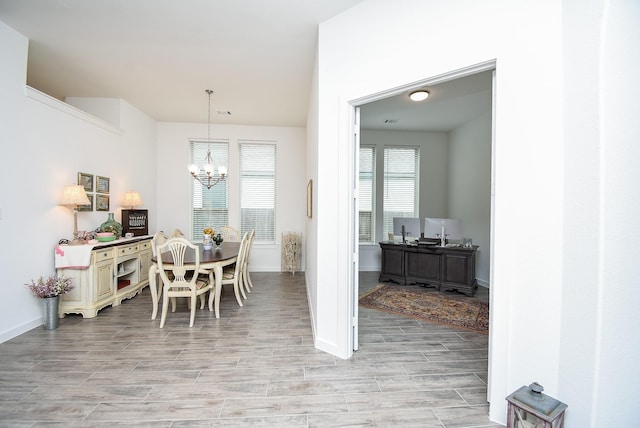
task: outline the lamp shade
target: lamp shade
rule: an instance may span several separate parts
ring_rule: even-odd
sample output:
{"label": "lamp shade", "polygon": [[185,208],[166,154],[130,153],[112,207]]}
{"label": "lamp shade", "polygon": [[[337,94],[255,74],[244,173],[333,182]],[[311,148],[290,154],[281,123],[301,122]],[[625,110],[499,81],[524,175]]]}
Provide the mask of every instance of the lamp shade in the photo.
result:
{"label": "lamp shade", "polygon": [[123,198],[122,206],[130,207],[132,209],[136,207],[142,206],[143,203],[140,196],[138,192],[132,191],[124,193],[124,200]]}
{"label": "lamp shade", "polygon": [[88,205],[92,203],[88,198],[83,185],[69,185],[64,187],[61,205],[68,205],[76,207],[80,205]]}

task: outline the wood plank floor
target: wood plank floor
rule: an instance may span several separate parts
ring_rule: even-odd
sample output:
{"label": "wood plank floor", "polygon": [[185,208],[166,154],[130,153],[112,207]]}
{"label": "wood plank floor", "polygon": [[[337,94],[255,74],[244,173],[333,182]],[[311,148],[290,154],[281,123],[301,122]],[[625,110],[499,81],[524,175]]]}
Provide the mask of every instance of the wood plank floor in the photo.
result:
{"label": "wood plank floor", "polygon": [[[499,427],[489,421],[486,397],[488,336],[360,308],[360,350],[346,361],[314,349],[303,274],[252,273],[254,288],[242,308],[237,305],[231,289],[226,290],[221,303],[221,318],[217,320],[209,310],[197,310],[194,328],[190,328],[186,301],[180,302],[176,313],[169,313],[164,330],[159,328],[159,319],[151,320],[151,298],[148,290],[116,307],[103,309],[95,319],[72,315],[60,320],[59,329],[49,332],[39,327],[0,345],[0,427],[101,427],[122,425],[132,427],[387,427]],[[361,291],[377,284],[377,274],[361,273]]]}

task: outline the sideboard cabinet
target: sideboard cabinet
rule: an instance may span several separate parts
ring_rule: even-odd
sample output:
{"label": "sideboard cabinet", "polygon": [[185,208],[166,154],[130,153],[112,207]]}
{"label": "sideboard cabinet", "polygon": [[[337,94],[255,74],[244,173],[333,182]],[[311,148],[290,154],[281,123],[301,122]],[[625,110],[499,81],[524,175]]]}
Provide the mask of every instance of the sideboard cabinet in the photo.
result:
{"label": "sideboard cabinet", "polygon": [[410,284],[420,284],[431,285],[441,291],[456,290],[470,296],[474,295],[477,288],[477,282],[475,276],[475,257],[478,246],[466,247],[443,247],[432,245],[400,244],[387,241],[379,243],[382,252],[380,281],[393,281],[403,285]]}
{"label": "sideboard cabinet", "polygon": [[110,243],[93,246],[86,246],[85,250],[90,252],[90,260],[89,265],[83,268],[76,267],[70,268],[57,268],[57,274],[74,279],[74,289],[61,297],[59,314],[61,318],[70,313],[82,314],[84,318],[94,318],[100,309],[109,306],[117,306],[125,299],[129,299],[140,293],[149,282],[148,273],[151,261],[151,238],[146,237],[115,241]]}

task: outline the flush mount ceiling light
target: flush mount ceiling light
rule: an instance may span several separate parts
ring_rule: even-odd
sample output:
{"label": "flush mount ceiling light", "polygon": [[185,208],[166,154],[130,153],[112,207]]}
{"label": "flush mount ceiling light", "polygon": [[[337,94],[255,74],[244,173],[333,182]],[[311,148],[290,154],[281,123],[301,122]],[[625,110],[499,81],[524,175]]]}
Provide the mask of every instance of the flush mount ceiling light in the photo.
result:
{"label": "flush mount ceiling light", "polygon": [[429,94],[430,94],[429,91],[425,90],[417,90],[411,93],[410,92],[409,97],[411,100],[416,102],[423,101],[428,98]]}
{"label": "flush mount ceiling light", "polygon": [[208,136],[207,141],[209,145],[205,159],[205,163],[202,167],[202,174],[199,165],[193,164],[189,165],[188,169],[193,178],[208,189],[223,181],[227,174],[227,170],[226,166],[220,165],[217,172],[215,170],[214,161],[211,155],[210,145],[211,141],[211,95],[213,91],[209,89],[205,90],[208,95]]}

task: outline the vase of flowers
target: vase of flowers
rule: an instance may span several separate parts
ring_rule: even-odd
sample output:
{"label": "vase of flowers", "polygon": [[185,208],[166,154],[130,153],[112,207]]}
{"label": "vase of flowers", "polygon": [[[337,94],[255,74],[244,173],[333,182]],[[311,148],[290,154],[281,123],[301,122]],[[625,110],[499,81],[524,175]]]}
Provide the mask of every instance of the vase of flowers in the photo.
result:
{"label": "vase of flowers", "polygon": [[215,232],[213,228],[211,227],[205,227],[203,231],[203,237],[204,235],[203,244],[203,249],[207,251],[212,249],[213,241],[212,236],[213,236]]}
{"label": "vase of flowers", "polygon": [[59,304],[60,296],[71,291],[74,287],[72,278],[67,278],[61,275],[49,275],[47,278],[39,277],[36,281],[32,280],[26,285],[35,297],[42,299],[43,311],[44,330],[52,330],[58,328],[59,310]]}

